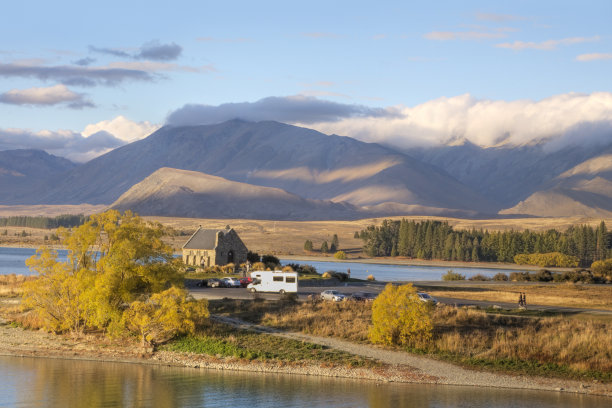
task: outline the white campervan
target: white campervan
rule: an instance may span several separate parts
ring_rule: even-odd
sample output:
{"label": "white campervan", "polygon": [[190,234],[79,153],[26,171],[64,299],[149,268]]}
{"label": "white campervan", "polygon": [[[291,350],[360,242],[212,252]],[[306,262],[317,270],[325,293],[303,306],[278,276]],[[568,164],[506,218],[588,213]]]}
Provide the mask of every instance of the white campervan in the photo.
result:
{"label": "white campervan", "polygon": [[250,274],[253,282],[248,285],[247,288],[250,292],[276,292],[281,294],[288,293],[297,293],[298,289],[298,274],[295,272],[271,271],[255,271]]}

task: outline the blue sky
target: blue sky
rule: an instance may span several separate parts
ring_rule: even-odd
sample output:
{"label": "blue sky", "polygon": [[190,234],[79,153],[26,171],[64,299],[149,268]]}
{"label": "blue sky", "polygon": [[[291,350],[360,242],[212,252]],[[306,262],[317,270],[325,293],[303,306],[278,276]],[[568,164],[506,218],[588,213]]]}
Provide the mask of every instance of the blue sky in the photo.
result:
{"label": "blue sky", "polygon": [[[164,1],[51,2],[26,0],[4,4],[0,25],[0,148],[40,147],[81,161],[143,135],[166,122],[169,115],[190,103],[205,109],[204,115],[211,121],[235,115],[257,120],[262,110],[257,102],[272,96],[261,119],[273,119],[311,126],[326,132],[338,132],[370,141],[383,141],[408,146],[415,140],[444,141],[463,136],[490,146],[510,131],[516,143],[558,132],[565,134],[584,121],[612,121],[612,1],[466,1],[424,2],[390,1],[319,1],[299,2],[275,1]],[[532,135],[514,127],[491,130],[489,124],[475,123],[473,117],[484,110],[489,116],[509,112],[524,119],[573,112],[576,105],[587,117],[575,116],[560,128],[555,127],[556,118],[535,125],[546,129]],[[397,121],[398,116],[416,118],[411,123]],[[95,140],[83,140],[98,132],[106,132]],[[428,121],[445,122],[431,130]],[[290,121],[281,112],[291,108]],[[324,113],[330,106],[337,118]],[[319,122],[311,117],[321,113]]]}

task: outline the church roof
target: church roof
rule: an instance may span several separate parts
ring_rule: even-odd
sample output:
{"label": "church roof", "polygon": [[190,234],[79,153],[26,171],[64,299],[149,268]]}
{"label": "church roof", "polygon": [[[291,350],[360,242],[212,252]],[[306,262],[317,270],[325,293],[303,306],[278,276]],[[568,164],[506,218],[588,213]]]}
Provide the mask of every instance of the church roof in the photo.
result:
{"label": "church roof", "polygon": [[232,230],[224,229],[226,230],[221,230],[203,229],[200,227],[190,238],[183,246],[182,248],[187,249],[214,249],[216,246],[216,237],[219,232],[223,233],[227,233]]}

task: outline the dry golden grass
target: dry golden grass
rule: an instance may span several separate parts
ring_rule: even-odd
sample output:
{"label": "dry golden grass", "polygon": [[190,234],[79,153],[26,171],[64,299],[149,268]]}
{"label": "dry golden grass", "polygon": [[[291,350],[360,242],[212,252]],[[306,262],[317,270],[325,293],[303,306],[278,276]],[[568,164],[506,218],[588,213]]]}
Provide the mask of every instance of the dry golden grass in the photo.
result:
{"label": "dry golden grass", "polygon": [[597,309],[612,310],[612,286],[585,286],[580,284],[564,283],[551,285],[514,285],[510,286],[504,285],[474,285],[469,288],[463,286],[454,290],[440,289],[433,287],[428,288],[428,292],[435,297],[445,297],[474,300],[479,300],[497,302],[518,303],[518,295],[520,291],[526,294],[527,304],[568,307],[590,308]]}
{"label": "dry golden grass", "polygon": [[34,276],[30,276],[11,274],[6,275],[0,275],[0,296],[11,297],[19,295],[23,292],[22,286],[24,282],[35,279],[37,278]]}
{"label": "dry golden grass", "polygon": [[[606,321],[569,319],[564,317],[532,317],[492,315],[479,310],[446,306],[439,306],[433,310],[434,337],[427,349],[431,352],[446,355],[451,354],[463,360],[533,362],[566,366],[579,371],[596,371],[605,375],[612,370],[612,322]],[[371,304],[348,301],[339,303],[327,302],[317,302],[279,306],[264,302],[259,302],[257,314],[250,314],[250,320],[286,330],[299,331],[315,335],[337,337],[360,342],[367,341],[371,317]],[[226,307],[225,311],[231,313],[232,308],[241,313],[248,304],[241,302]],[[554,375],[565,375],[561,369]]]}
{"label": "dry golden grass", "polygon": [[[154,220],[178,230],[195,231],[200,225],[205,228],[221,229],[228,225],[232,226],[239,234],[249,249],[256,252],[263,253],[291,255],[307,255],[303,249],[304,243],[307,239],[312,240],[314,249],[319,248],[324,239],[330,242],[334,234],[338,234],[341,249],[346,252],[349,259],[361,254],[362,240],[354,238],[354,233],[363,229],[372,224],[379,225],[383,219],[405,219],[420,221],[433,219],[447,222],[456,229],[487,229],[491,231],[504,230],[521,230],[526,228],[536,231],[543,231],[553,228],[560,230],[564,230],[573,225],[586,224],[596,226],[600,223],[602,219],[578,217],[560,218],[537,218],[477,220],[424,216],[409,216],[407,217],[385,217],[347,221],[276,221],[232,219],[207,219],[160,217],[143,217],[150,220]],[[180,248],[189,237],[173,237],[171,242],[175,248]],[[608,225],[612,225],[612,219],[604,219]]]}

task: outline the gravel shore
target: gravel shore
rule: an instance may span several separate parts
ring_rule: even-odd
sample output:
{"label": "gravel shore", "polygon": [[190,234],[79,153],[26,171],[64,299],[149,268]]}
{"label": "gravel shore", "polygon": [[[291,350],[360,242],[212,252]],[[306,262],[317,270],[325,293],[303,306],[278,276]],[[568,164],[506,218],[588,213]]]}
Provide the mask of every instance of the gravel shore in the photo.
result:
{"label": "gravel shore", "polygon": [[214,319],[240,328],[252,330],[302,341],[306,341],[381,361],[384,365],[380,368],[370,369],[299,362],[265,361],[253,361],[177,352],[159,351],[152,353],[141,352],[134,344],[111,342],[98,336],[87,336],[77,339],[67,336],[60,336],[38,331],[29,331],[0,322],[0,355],[59,358],[169,365],[209,369],[309,375],[372,380],[386,382],[421,383],[557,391],[612,396],[612,386],[608,384],[562,380],[538,377],[517,376],[469,370],[458,366],[426,357],[413,355],[403,352],[331,338],[326,338],[297,333],[280,332],[270,328],[254,325],[240,320],[218,316]]}

